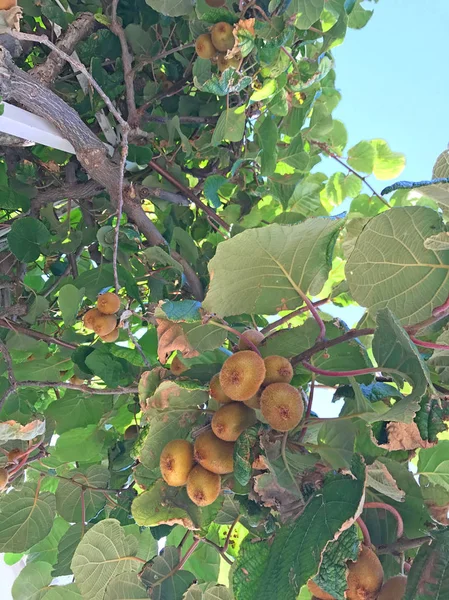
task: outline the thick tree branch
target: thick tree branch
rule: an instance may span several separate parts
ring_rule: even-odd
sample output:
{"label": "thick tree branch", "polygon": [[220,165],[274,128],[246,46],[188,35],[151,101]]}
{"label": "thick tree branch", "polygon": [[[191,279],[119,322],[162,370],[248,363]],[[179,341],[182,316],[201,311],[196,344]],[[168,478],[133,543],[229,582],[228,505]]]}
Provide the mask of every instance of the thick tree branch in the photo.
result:
{"label": "thick tree branch", "polygon": [[417,548],[425,544],[429,544],[434,540],[429,536],[424,536],[420,538],[410,539],[403,539],[396,542],[390,543],[392,544],[378,546],[376,550],[377,554],[391,554],[403,552],[412,549]]}

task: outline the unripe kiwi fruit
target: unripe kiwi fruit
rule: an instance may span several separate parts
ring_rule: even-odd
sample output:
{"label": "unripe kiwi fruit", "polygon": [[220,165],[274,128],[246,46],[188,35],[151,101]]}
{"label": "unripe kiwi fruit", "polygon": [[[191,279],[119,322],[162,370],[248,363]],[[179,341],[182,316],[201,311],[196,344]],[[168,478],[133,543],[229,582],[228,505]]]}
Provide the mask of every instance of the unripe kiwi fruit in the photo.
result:
{"label": "unripe kiwi fruit", "polygon": [[239,350],[245,350],[252,349],[245,343],[245,339],[246,339],[253,343],[256,347],[260,345],[265,338],[264,334],[260,331],[256,329],[248,329],[242,333],[242,337],[239,339],[238,346]]}
{"label": "unripe kiwi fruit", "polygon": [[233,34],[233,26],[226,22],[219,22],[214,25],[211,30],[211,36],[212,42],[216,49],[222,52],[226,52],[234,47],[235,40]]}
{"label": "unripe kiwi fruit", "polygon": [[137,438],[137,437],[139,433],[139,427],[136,425],[131,425],[125,430],[124,435],[124,439],[127,440],[131,440]]}
{"label": "unripe kiwi fruit", "polygon": [[234,400],[242,401],[247,400],[256,394],[265,377],[265,365],[263,359],[256,352],[248,351],[241,351],[229,357],[224,363],[220,372],[220,384],[225,394]]}
{"label": "unripe kiwi fruit", "polygon": [[207,33],[198,36],[195,43],[195,49],[199,57],[205,59],[210,59],[214,57],[217,52],[211,38],[211,35]]}
{"label": "unripe kiwi fruit", "polygon": [[116,313],[120,308],[120,299],[118,295],[110,292],[105,293],[100,295],[97,300],[97,307],[100,312],[104,314],[111,315]]}
{"label": "unripe kiwi fruit", "polygon": [[265,357],[264,361],[266,370],[264,385],[268,385],[274,383],[290,383],[293,377],[293,368],[289,360],[281,356],[275,355]]}
{"label": "unripe kiwi fruit", "polygon": [[323,590],[311,579],[308,580],[307,584],[309,591],[313,594],[316,599],[321,600],[335,600],[334,597],[329,594]]}
{"label": "unripe kiwi fruit", "polygon": [[215,412],[211,424],[212,429],[216,436],[222,440],[231,442],[236,441],[242,432],[256,422],[255,412],[243,403],[239,402],[234,402],[225,405]]}
{"label": "unripe kiwi fruit", "polygon": [[163,479],[171,486],[176,487],[185,485],[187,481],[188,476],[194,465],[193,454],[193,448],[192,444],[185,440],[181,439],[176,439],[169,442],[164,448],[160,457],[160,468]]}
{"label": "unripe kiwi fruit", "polygon": [[261,398],[261,410],[264,417],[270,426],[277,431],[289,431],[298,425],[302,418],[304,410],[304,405],[300,394],[298,390],[289,384],[285,383],[274,383],[267,386],[262,393]]}
{"label": "unripe kiwi fruit", "polygon": [[377,556],[371,549],[363,545],[356,562],[348,561],[347,566],[348,566],[347,585],[346,596],[347,600],[376,600],[383,583],[383,568]]}
{"label": "unripe kiwi fruit", "polygon": [[0,490],[6,489],[5,488],[8,482],[8,471],[4,468],[0,468]]}
{"label": "unripe kiwi fruit", "polygon": [[223,391],[220,384],[219,374],[215,374],[212,378],[209,385],[209,395],[218,402],[222,404],[226,404],[232,402],[232,399],[227,396]]}
{"label": "unripe kiwi fruit", "polygon": [[176,376],[178,376],[188,369],[181,361],[177,355],[173,358],[173,359],[170,365],[170,369],[172,373]]}
{"label": "unripe kiwi fruit", "polygon": [[389,578],[385,583],[382,588],[378,597],[378,600],[402,600],[405,594],[407,583],[407,578],[403,575],[400,575]]}
{"label": "unripe kiwi fruit", "polygon": [[221,480],[220,476],[205,469],[201,466],[197,464],[191,471],[188,476],[186,489],[189,497],[197,506],[203,507],[212,504],[219,496],[221,488]]}
{"label": "unripe kiwi fruit", "polygon": [[221,440],[212,431],[208,431],[199,435],[195,441],[194,446],[194,459],[207,470],[220,475],[231,473],[234,467],[233,462],[234,443]]}
{"label": "unripe kiwi fruit", "polygon": [[117,327],[114,329],[108,334],[100,337],[102,341],[110,343],[114,342],[118,339],[119,335],[119,330]]}
{"label": "unripe kiwi fruit", "polygon": [[220,72],[222,72],[228,68],[231,67],[238,69],[240,65],[242,58],[240,54],[237,55],[231,58],[227,59],[225,53],[219,53],[217,60],[217,65]]}

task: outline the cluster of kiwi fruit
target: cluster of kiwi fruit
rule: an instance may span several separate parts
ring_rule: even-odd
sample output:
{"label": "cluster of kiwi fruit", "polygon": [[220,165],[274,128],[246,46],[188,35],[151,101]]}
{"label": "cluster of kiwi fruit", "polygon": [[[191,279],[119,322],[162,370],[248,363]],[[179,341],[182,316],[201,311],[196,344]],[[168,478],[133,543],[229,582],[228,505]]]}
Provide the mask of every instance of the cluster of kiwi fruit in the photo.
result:
{"label": "cluster of kiwi fruit", "polygon": [[[212,416],[211,429],[200,434],[193,444],[183,439],[172,440],[164,447],[160,459],[160,467],[163,478],[171,486],[186,486],[188,497],[199,506],[207,506],[216,500],[221,490],[221,475],[233,473],[234,443],[243,431],[257,422],[256,409],[260,409],[264,418],[273,429],[283,432],[293,429],[300,423],[305,409],[300,392],[290,384],[293,376],[293,368],[286,358],[279,356],[269,356],[264,359],[256,352],[249,349],[247,341],[257,346],[264,340],[263,334],[256,330],[248,330],[242,336],[239,342],[239,351],[231,355],[224,363],[219,374],[213,376],[209,385],[209,395],[221,405]],[[181,374],[185,368],[181,361],[175,357],[170,370],[177,375]]]}
{"label": "cluster of kiwi fruit", "polygon": [[197,53],[200,58],[207,59],[216,62],[218,69],[221,72],[230,67],[238,69],[242,61],[242,57],[240,53],[230,58],[226,58],[226,53],[234,47],[235,41],[233,33],[233,26],[226,22],[219,22],[212,27],[209,33],[205,33],[198,36],[195,43],[195,48]]}
{"label": "cluster of kiwi fruit", "polygon": [[[382,566],[377,556],[373,550],[366,545],[362,545],[357,561],[348,561],[347,588],[345,594],[346,600],[402,600],[406,591],[407,578],[402,575],[395,576],[389,579],[383,584],[384,575]],[[311,600],[335,600],[335,598],[320,588],[313,580],[308,580],[308,586],[309,590],[313,595]]]}
{"label": "cluster of kiwi fruit", "polygon": [[118,339],[119,333],[116,314],[120,308],[120,299],[117,294],[110,292],[102,293],[98,298],[96,307],[89,310],[83,315],[83,323],[85,328],[94,332],[105,342],[114,342]]}

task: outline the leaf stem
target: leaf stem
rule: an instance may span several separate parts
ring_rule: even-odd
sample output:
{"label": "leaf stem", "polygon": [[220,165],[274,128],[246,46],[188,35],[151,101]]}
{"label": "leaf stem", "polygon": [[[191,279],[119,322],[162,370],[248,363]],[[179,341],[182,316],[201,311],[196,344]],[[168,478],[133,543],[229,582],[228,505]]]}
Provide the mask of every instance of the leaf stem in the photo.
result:
{"label": "leaf stem", "polygon": [[411,335],[410,338],[412,342],[416,345],[435,350],[449,350],[449,345],[435,343],[433,342],[429,342],[417,339],[417,338]]}
{"label": "leaf stem", "polygon": [[432,542],[432,538],[429,536],[423,536],[423,537],[412,539],[402,539],[391,544],[381,545],[377,547],[376,551],[378,555],[387,554],[393,554],[402,552],[408,550],[413,549]]}
{"label": "leaf stem", "polygon": [[368,508],[377,509],[383,509],[391,513],[395,518],[397,522],[397,537],[398,539],[402,538],[404,531],[403,519],[398,511],[392,506],[388,504],[381,502],[369,502],[364,504],[364,509],[370,509]]}
{"label": "leaf stem", "polygon": [[[301,307],[279,319],[269,324],[261,330],[264,335],[286,323],[297,316],[309,310],[309,308],[307,305]],[[314,307],[320,306],[329,302],[331,298],[327,298],[312,303]]]}
{"label": "leaf stem", "polygon": [[372,367],[361,369],[345,371],[336,371],[321,369],[312,365],[306,361],[302,361],[303,366],[307,369],[314,373],[325,376],[338,377],[346,377],[357,376],[366,374],[375,373],[380,371],[387,372],[397,373],[405,377],[405,374],[393,368],[381,367]]}
{"label": "leaf stem", "polygon": [[362,532],[363,536],[364,544],[369,547],[371,546],[371,540],[369,531],[365,523],[361,517],[358,517],[356,521]]}

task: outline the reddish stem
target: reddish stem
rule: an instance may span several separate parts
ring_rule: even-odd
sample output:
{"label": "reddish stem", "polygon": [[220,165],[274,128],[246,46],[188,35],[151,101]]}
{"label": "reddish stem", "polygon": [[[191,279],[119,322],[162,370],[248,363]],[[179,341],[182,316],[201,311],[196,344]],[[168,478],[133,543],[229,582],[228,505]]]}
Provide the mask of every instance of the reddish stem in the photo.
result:
{"label": "reddish stem", "polygon": [[446,315],[446,314],[449,310],[449,296],[446,301],[441,305],[432,310],[432,316],[437,317],[441,317]]}
{"label": "reddish stem", "polygon": [[302,299],[306,305],[307,308],[309,309],[319,328],[319,334],[314,343],[318,343],[324,340],[326,336],[326,332],[325,325],[313,303],[301,289],[295,288],[297,293]]}
{"label": "reddish stem", "polygon": [[364,504],[364,509],[370,508],[377,509],[383,509],[391,513],[395,518],[397,522],[397,537],[398,539],[402,538],[404,531],[403,521],[401,516],[399,512],[395,508],[388,504],[380,502],[369,502]]}
{"label": "reddish stem", "polygon": [[369,531],[365,523],[361,517],[358,517],[356,521],[362,532],[363,536],[364,544],[369,547],[371,546],[371,540],[370,536]]}
{"label": "reddish stem", "polygon": [[[289,321],[295,317],[309,310],[309,307],[306,305],[294,311],[274,322],[269,324],[261,330],[264,335]],[[317,307],[327,303],[330,301],[330,298],[326,298],[312,303],[314,307]]]}
{"label": "reddish stem", "polygon": [[436,350],[449,350],[449,345],[440,344],[432,342],[423,341],[418,339],[413,336],[410,336],[411,341],[415,344],[419,346]]}
{"label": "reddish stem", "polygon": [[411,564],[405,561],[403,565],[403,569],[408,573],[411,569]]}
{"label": "reddish stem", "polygon": [[305,361],[302,361],[303,366],[307,369],[314,373],[325,376],[338,377],[348,377],[361,375],[373,373],[381,371],[390,372],[396,372],[396,370],[384,368],[376,367],[354,370],[344,371],[334,371],[322,369],[316,367]]}

